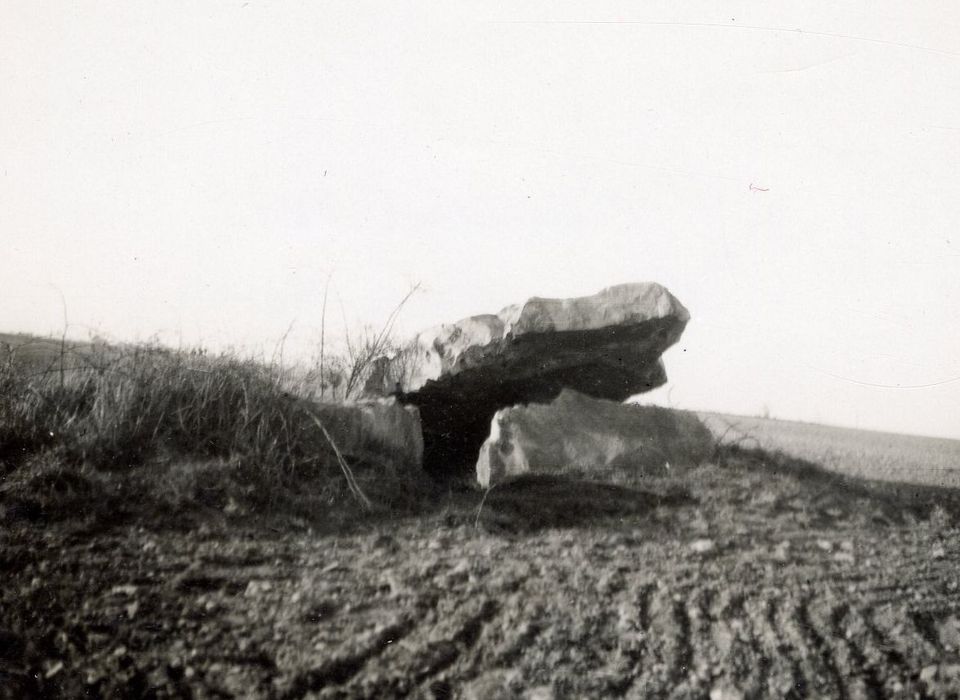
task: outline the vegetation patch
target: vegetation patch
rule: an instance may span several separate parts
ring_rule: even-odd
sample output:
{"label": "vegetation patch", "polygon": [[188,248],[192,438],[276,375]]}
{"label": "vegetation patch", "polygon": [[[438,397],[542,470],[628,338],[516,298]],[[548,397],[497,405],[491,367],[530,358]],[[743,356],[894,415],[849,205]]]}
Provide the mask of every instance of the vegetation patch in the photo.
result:
{"label": "vegetation patch", "polygon": [[351,507],[351,495],[360,489],[375,507],[391,509],[414,504],[422,487],[400,472],[382,473],[377,464],[342,457],[315,420],[312,388],[302,377],[276,366],[227,354],[212,356],[202,351],[179,351],[153,345],[115,346],[86,344],[57,347],[49,342],[40,353],[11,348],[0,359],[0,504],[5,514],[44,519],[105,512],[116,518],[135,513],[208,510],[233,515],[280,512],[313,518]]}

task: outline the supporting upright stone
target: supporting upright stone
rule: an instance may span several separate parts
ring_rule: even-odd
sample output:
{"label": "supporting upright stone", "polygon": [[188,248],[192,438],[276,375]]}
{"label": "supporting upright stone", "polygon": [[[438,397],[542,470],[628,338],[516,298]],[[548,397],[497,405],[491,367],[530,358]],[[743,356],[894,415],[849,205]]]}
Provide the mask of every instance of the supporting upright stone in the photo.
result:
{"label": "supporting upright stone", "polygon": [[477,481],[485,488],[525,474],[559,475],[573,473],[599,478],[621,478],[629,480],[644,476],[661,475],[695,466],[709,457],[713,448],[712,434],[695,414],[652,406],[642,406],[592,398],[565,388],[553,402],[513,406],[497,411],[491,423],[490,434],[481,447],[476,467]]}

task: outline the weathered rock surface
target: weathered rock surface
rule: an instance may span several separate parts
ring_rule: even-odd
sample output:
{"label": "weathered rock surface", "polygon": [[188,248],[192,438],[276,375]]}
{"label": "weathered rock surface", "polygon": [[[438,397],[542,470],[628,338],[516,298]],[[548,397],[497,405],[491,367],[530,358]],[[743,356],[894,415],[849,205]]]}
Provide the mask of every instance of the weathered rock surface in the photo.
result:
{"label": "weathered rock surface", "polygon": [[419,406],[424,430],[426,469],[438,473],[472,469],[489,428],[491,418],[498,409],[522,403],[551,401],[566,387],[588,395],[618,401],[663,385],[667,377],[659,356],[679,339],[690,314],[668,290],[655,282],[615,285],[591,296],[569,299],[532,298],[524,304],[507,307],[496,315],[481,315],[433,328],[418,335],[405,353],[379,363],[366,387],[369,394],[382,395],[396,391],[403,402]]}
{"label": "weathered rock surface", "polygon": [[362,461],[397,474],[407,474],[418,471],[422,468],[424,445],[419,410],[414,406],[403,405],[394,398],[387,398],[349,403],[326,403],[313,405],[311,409],[326,429],[342,454],[354,461]]}
{"label": "weathered rock surface", "polygon": [[[532,368],[513,364],[522,356],[511,352],[510,343],[526,336],[531,343],[545,333],[551,338],[565,338],[565,333],[578,333],[581,341],[568,348],[561,347],[539,359],[574,365],[605,361],[623,371],[632,369],[622,367],[627,357],[610,357],[611,343],[619,343],[635,360],[642,349],[636,337],[614,337],[613,328],[623,331],[658,321],[661,342],[676,334],[656,355],[678,339],[690,314],[667,289],[657,283],[632,283],[613,286],[591,296],[568,299],[532,298],[523,304],[508,306],[496,314],[472,316],[452,324],[443,324],[424,331],[417,335],[407,352],[398,357],[382,360],[367,385],[368,393],[381,395],[394,391],[398,382],[404,392],[416,392],[427,384],[472,369],[500,363],[511,376]],[[664,321],[669,322],[669,330],[661,330]],[[592,331],[606,332],[596,336],[590,335]]]}
{"label": "weathered rock surface", "polygon": [[566,388],[552,403],[520,405],[497,411],[492,421],[490,435],[482,445],[476,467],[477,479],[481,485],[487,487],[524,474],[561,474],[573,471],[600,474],[623,472],[626,476],[655,475],[696,465],[710,456],[713,446],[713,436],[695,414],[651,406],[643,406],[596,399]]}

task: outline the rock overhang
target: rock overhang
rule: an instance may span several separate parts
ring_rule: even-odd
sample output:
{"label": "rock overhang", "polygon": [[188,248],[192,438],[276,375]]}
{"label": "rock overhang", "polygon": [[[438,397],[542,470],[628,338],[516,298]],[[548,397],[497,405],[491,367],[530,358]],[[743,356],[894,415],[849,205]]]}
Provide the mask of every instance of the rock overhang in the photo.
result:
{"label": "rock overhang", "polygon": [[656,283],[633,283],[611,286],[594,295],[569,299],[532,298],[522,304],[505,307],[499,314],[478,315],[423,331],[407,346],[406,355],[380,360],[366,388],[372,394],[396,393],[401,401],[419,407],[424,433],[424,468],[435,474],[465,474],[475,466],[478,452],[487,435],[491,419],[498,409],[519,404],[552,401],[565,387],[594,398],[621,401],[665,384],[666,376],[661,354],[678,341],[690,317],[688,310],[663,286]]}

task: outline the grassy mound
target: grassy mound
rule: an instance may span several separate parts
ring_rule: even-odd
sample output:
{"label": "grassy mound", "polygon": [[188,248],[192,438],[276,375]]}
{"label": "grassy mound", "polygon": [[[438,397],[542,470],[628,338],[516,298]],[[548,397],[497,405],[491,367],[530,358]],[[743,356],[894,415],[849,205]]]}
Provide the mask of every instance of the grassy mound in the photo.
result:
{"label": "grassy mound", "polygon": [[[307,391],[280,368],[226,354],[215,356],[151,346],[84,346],[27,354],[13,349],[0,359],[0,506],[5,512],[39,518],[107,510],[115,514],[208,509],[229,513],[282,511],[312,517],[349,504],[349,493],[342,469],[328,441],[309,416]],[[381,505],[389,508],[410,495],[410,484],[386,483],[371,465],[353,464],[358,482]]]}

